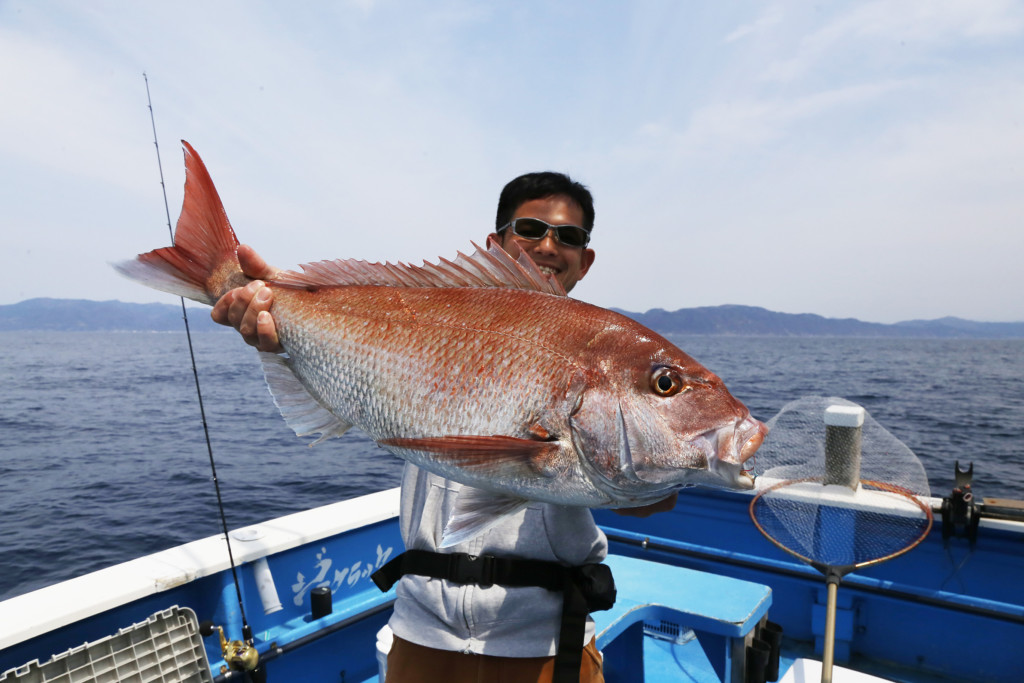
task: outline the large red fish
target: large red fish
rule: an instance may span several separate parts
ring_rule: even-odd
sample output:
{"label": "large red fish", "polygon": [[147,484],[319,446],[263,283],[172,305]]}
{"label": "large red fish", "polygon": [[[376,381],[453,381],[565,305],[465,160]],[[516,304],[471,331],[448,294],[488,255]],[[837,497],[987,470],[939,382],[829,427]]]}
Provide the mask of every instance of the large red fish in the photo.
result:
{"label": "large red fish", "polygon": [[[355,425],[392,453],[430,471],[465,484],[445,533],[445,546],[466,540],[532,500],[587,507],[631,507],[656,502],[680,487],[697,483],[751,489],[752,481],[740,466],[760,445],[767,431],[712,373],[656,333],[619,314],[569,298],[557,281],[542,274],[525,253],[515,261],[495,244],[472,255],[417,267],[341,259],[304,265],[303,272],[285,272],[267,283],[274,293],[273,314],[286,355],[261,354],[270,391],[288,424],[300,435],[339,436]],[[212,305],[227,290],[247,283],[236,257],[238,243],[206,168],[189,144],[184,142],[187,173],[183,206],[173,247],[158,249],[116,267],[125,275],[155,288]]]}

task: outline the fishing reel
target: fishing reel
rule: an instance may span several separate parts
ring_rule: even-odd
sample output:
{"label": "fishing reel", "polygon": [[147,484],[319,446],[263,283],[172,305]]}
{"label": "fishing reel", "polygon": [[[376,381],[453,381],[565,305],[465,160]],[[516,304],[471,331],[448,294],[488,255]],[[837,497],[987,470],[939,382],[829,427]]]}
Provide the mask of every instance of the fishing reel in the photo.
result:
{"label": "fishing reel", "polygon": [[254,683],[260,683],[266,680],[265,670],[259,667],[259,655],[252,641],[251,631],[247,625],[243,629],[243,636],[246,640],[234,640],[228,641],[224,634],[223,627],[214,625],[212,621],[206,620],[199,625],[200,634],[204,637],[208,637],[217,631],[219,637],[221,650],[228,667],[222,667],[221,673],[225,673],[229,670],[248,673],[248,679]]}
{"label": "fishing reel", "polygon": [[971,488],[971,482],[973,478],[973,462],[967,470],[962,470],[958,460],[955,464],[955,486],[950,496],[942,500],[941,512],[943,525],[942,530],[944,542],[948,543],[951,537],[966,537],[973,548],[977,538],[977,531],[981,516]]}

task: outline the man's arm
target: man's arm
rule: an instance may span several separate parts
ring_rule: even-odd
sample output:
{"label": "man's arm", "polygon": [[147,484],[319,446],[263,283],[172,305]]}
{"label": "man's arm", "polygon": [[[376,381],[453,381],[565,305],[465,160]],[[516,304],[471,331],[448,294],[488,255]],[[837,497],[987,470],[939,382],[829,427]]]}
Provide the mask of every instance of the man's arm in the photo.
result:
{"label": "man's arm", "polygon": [[277,336],[276,326],[269,310],[273,301],[272,293],[262,280],[275,277],[281,270],[268,265],[250,246],[240,245],[237,252],[240,264],[245,275],[255,279],[246,286],[230,290],[217,301],[211,312],[211,317],[216,323],[234,327],[247,343],[263,351],[278,353],[284,351]]}

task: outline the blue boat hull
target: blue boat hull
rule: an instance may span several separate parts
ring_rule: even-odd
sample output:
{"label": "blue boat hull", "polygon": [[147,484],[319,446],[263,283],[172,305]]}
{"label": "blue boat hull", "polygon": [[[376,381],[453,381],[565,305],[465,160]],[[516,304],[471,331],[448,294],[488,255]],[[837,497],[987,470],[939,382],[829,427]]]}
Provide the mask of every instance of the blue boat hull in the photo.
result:
{"label": "blue boat hull", "polygon": [[[982,521],[976,543],[960,538],[943,539],[939,523],[923,543],[908,554],[847,576],[839,587],[836,662],[846,667],[898,681],[1024,681],[1024,667],[1014,645],[1024,640],[1024,523]],[[371,681],[377,677],[376,636],[390,614],[393,593],[381,593],[368,578],[373,571],[402,550],[397,520],[397,491],[389,491],[256,526],[233,539],[245,612],[270,681]],[[240,638],[242,618],[221,538],[214,537],[0,603],[0,672],[52,656],[113,633],[173,605],[191,608],[199,618],[223,626],[229,638]],[[783,668],[799,656],[820,656],[824,620],[825,584],[822,575],[781,551],[763,538],[748,518],[749,494],[693,489],[682,492],[675,511],[640,520],[599,510],[595,516],[608,535],[614,554],[763,585],[770,597],[767,617],[784,628]],[[649,658],[646,681],[667,679],[668,671],[694,666],[679,633],[667,639],[652,638],[658,624],[648,624],[648,638],[628,656]],[[309,614],[312,588],[327,585],[331,590],[331,614],[315,619]],[[238,681],[237,673],[224,678],[223,657],[215,636],[203,640],[214,677]],[[261,559],[265,559],[276,590],[270,599],[259,588]],[[706,667],[686,674],[700,681],[717,673]],[[628,584],[620,584],[620,596],[635,593]]]}

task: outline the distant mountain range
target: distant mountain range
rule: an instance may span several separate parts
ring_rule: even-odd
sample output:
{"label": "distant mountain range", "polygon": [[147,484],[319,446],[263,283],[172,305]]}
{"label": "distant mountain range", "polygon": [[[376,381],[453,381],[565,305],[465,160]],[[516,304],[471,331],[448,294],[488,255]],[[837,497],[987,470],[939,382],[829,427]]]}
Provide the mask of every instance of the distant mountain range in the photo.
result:
{"label": "distant mountain range", "polygon": [[[916,338],[1024,338],[1024,323],[986,323],[947,317],[934,320],[916,320],[890,324],[865,322],[850,318],[839,319],[810,314],[787,314],[751,306],[724,305],[711,307],[686,308],[671,312],[654,308],[645,313],[619,312],[663,334],[775,336],[831,336]],[[178,331],[182,329],[181,306],[166,304],[140,304],[106,301],[37,298],[10,305],[0,306],[0,331],[44,330],[61,331]],[[189,308],[190,328],[195,331],[228,331],[210,320],[207,308]]]}
{"label": "distant mountain range", "polygon": [[794,314],[774,312],[758,307],[734,305],[690,308],[671,312],[660,309],[653,309],[643,313],[620,312],[663,334],[745,335],[752,336],[838,336],[861,337],[996,338],[1024,338],[1024,322],[1006,323],[975,322],[954,317],[946,317],[933,320],[914,320],[889,324],[866,322],[851,318],[828,318],[814,314]]}
{"label": "distant mountain range", "polygon": [[[60,331],[183,331],[181,306],[155,303],[147,304],[126,303],[118,301],[101,301],[42,298],[36,298],[9,305],[0,306],[0,331],[45,330]],[[198,331],[228,330],[210,320],[209,308],[196,308],[188,307],[190,329]]]}

